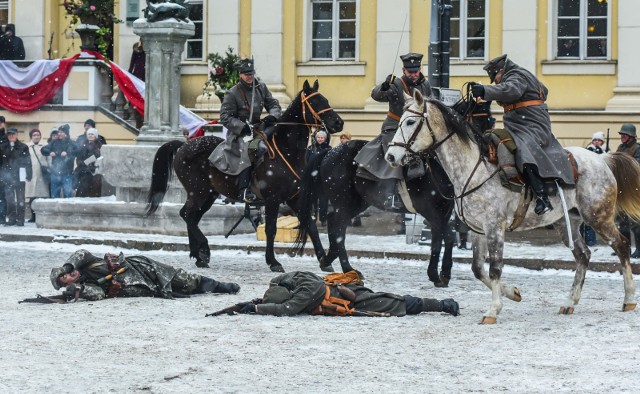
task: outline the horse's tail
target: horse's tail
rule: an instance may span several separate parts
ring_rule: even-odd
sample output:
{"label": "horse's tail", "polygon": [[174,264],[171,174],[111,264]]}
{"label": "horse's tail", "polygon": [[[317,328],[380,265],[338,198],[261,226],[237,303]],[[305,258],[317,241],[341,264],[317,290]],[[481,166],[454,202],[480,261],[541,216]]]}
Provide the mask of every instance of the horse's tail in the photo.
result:
{"label": "horse's tail", "polygon": [[617,183],[618,191],[616,202],[616,209],[618,213],[624,213],[635,221],[640,221],[640,164],[632,157],[625,153],[618,152],[607,154],[604,158],[606,163],[613,173]]}
{"label": "horse's tail", "polygon": [[318,197],[318,193],[321,179],[320,174],[320,167],[322,162],[326,155],[331,150],[326,150],[318,153],[307,163],[301,179],[299,193],[300,197],[299,201],[298,210],[299,227],[296,240],[291,248],[291,254],[302,253],[304,249],[308,235],[307,229],[312,219],[313,203]]}
{"label": "horse's tail", "polygon": [[147,204],[145,214],[145,218],[152,214],[157,210],[165,195],[169,187],[169,181],[171,180],[173,171],[173,159],[177,151],[185,142],[174,140],[163,144],[157,151],[154,158],[152,169],[151,185],[147,197]]}

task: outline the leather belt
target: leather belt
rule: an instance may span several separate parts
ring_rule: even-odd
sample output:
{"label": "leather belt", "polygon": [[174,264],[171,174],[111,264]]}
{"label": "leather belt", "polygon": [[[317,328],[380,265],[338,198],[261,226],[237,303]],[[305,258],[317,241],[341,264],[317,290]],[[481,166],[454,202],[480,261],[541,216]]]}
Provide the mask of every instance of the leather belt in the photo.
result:
{"label": "leather belt", "polygon": [[504,112],[507,112],[516,109],[525,107],[544,104],[544,100],[528,100],[530,101],[525,101],[514,103],[516,104],[505,105],[503,106],[504,110]]}
{"label": "leather belt", "polygon": [[391,112],[389,112],[388,111],[387,116],[390,118],[396,121],[400,121],[400,116],[397,115]]}

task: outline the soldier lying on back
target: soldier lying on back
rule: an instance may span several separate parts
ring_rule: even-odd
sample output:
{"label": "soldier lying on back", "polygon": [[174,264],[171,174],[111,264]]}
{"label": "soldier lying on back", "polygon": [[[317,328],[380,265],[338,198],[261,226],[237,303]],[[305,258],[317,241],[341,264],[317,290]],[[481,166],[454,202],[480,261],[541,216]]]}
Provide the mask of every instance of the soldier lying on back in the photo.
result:
{"label": "soldier lying on back", "polygon": [[[265,315],[286,316],[291,316],[299,314],[318,314],[348,316],[401,316],[418,314],[424,312],[444,312],[455,316],[459,315],[459,304],[452,299],[439,300],[427,298],[419,298],[407,295],[403,296],[382,292],[375,292],[363,286],[359,278],[352,283],[336,284],[329,279],[332,275],[322,278],[310,272],[296,271],[277,276],[271,280],[269,287],[262,298],[249,302],[238,304],[238,308],[226,308],[220,312],[227,313],[253,313]],[[222,313],[216,312],[210,315],[216,316]],[[342,276],[356,272],[352,271]]]}
{"label": "soldier lying on back", "polygon": [[53,287],[57,290],[66,285],[66,289],[63,293],[69,299],[75,299],[82,298],[93,301],[114,297],[159,297],[172,299],[176,296],[187,296],[191,294],[210,293],[237,293],[240,289],[239,284],[222,282],[161,263],[144,256],[130,256],[106,254],[104,258],[96,257],[86,250],[81,249],[75,252],[62,267],[52,269],[50,276]]}

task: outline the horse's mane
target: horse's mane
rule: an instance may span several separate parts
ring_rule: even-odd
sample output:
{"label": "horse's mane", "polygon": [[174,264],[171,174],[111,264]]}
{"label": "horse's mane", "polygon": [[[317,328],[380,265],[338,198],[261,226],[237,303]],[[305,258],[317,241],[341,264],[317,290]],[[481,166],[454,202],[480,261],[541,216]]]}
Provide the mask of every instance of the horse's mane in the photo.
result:
{"label": "horse's mane", "polygon": [[482,152],[488,151],[488,144],[482,136],[482,132],[474,125],[466,121],[461,114],[437,99],[429,98],[428,97],[427,102],[434,105],[442,114],[447,128],[455,133],[463,142],[467,144],[471,142],[479,146]]}

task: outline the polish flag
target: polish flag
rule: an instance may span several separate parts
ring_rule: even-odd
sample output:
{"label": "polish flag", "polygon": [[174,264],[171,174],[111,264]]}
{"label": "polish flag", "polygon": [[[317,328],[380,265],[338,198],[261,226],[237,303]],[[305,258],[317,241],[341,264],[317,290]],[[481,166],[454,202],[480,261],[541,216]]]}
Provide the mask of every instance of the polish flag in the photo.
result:
{"label": "polish flag", "polygon": [[0,106],[12,112],[19,113],[29,112],[39,108],[48,102],[65,82],[75,61],[80,56],[79,54],[67,59],[49,60],[38,60],[24,68],[18,67],[14,62],[6,60],[0,61]]}

